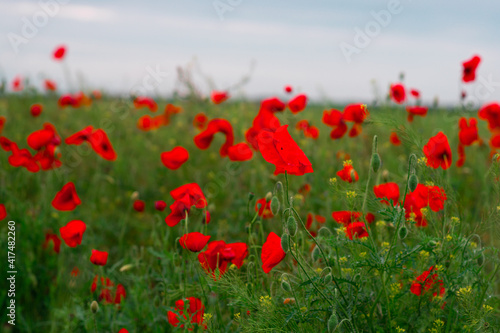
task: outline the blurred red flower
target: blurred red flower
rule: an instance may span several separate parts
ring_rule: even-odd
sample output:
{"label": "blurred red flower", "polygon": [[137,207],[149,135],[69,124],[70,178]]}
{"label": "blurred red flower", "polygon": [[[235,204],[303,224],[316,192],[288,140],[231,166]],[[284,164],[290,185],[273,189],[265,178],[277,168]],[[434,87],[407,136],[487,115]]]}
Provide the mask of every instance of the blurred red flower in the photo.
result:
{"label": "blurred red flower", "polygon": [[[274,217],[270,207],[271,200],[270,200],[266,202],[266,198],[262,198],[258,200],[257,199],[255,207],[255,211],[259,213],[257,214],[264,219],[268,219]],[[260,209],[259,207],[260,204]]]}
{"label": "blurred red flower", "polygon": [[[243,261],[248,255],[248,249],[247,244],[240,242],[227,244],[221,240],[219,241],[213,241],[208,244],[208,249],[198,254],[198,259],[203,269],[215,279],[222,275],[226,272],[228,263],[234,264],[237,268],[241,268]],[[216,275],[217,268],[219,271],[219,275]]]}
{"label": "blurred red flower", "polygon": [[60,45],[62,46],[59,46],[54,50],[53,55],[54,60],[60,61],[63,60],[64,57],[66,53],[66,46],[64,45]]}
{"label": "blurred red flower", "polygon": [[290,85],[286,85],[284,88],[285,92],[287,93],[291,93],[293,89],[292,88]]}
{"label": "blurred red flower", "polygon": [[225,101],[230,97],[228,92],[224,91],[212,91],[210,97],[212,102],[217,105],[218,104],[220,104]]}
{"label": "blurred red flower", "polygon": [[45,90],[50,91],[55,91],[57,89],[57,85],[54,81],[47,79],[45,79],[44,82],[44,86]]}
{"label": "blurred red flower", "polygon": [[159,200],[155,202],[155,209],[159,211],[163,211],[166,207],[167,205],[164,200]]}
{"label": "blurred red flower", "polygon": [[133,102],[136,109],[147,108],[152,112],[156,112],[158,110],[158,106],[156,102],[155,102],[153,98],[145,96],[139,96],[135,98]]}
{"label": "blurred red flower", "polygon": [[234,145],[228,148],[227,153],[228,151],[228,156],[231,161],[245,161],[250,160],[253,156],[253,152],[250,148],[247,143],[242,142]]}
{"label": "blurred red flower", "polygon": [[4,204],[0,204],[0,220],[3,220],[6,216],[7,218],[7,212]]}
{"label": "blurred red flower", "polygon": [[179,242],[181,246],[185,249],[187,249],[192,252],[200,252],[206,245],[211,237],[212,236],[206,236],[199,232],[190,232],[192,233],[184,234],[179,240]]}
{"label": "blurred red flower", "polygon": [[452,156],[451,149],[449,145],[448,140],[445,134],[440,131],[437,135],[429,139],[428,143],[424,146],[423,151],[427,159],[427,165],[435,169],[439,168],[440,166],[445,170],[451,166],[452,162]]}
{"label": "blurred red flower", "polygon": [[345,232],[347,237],[351,240],[353,240],[353,238],[361,238],[368,237],[369,235],[365,227],[365,223],[361,222],[354,222],[349,224],[347,224]]}
{"label": "blurred red flower", "polygon": [[408,122],[413,122],[414,117],[417,116],[425,117],[428,111],[428,108],[423,106],[408,106],[407,105],[406,110],[408,113],[408,114],[407,118]]}
{"label": "blurred red flower", "polygon": [[488,127],[490,131],[493,131],[499,128],[500,128],[500,104],[495,102],[487,104],[486,104],[481,107],[478,112],[478,116],[479,118],[487,121],[488,123]]}
{"label": "blurred red flower", "polygon": [[429,270],[425,271],[419,276],[416,279],[411,285],[410,290],[414,295],[420,296],[425,293],[429,291],[433,292],[433,297],[440,296],[438,297],[443,297],[445,293],[444,283],[440,278],[438,281],[438,274],[436,273],[432,274],[432,272],[436,270],[434,266],[430,266]]}
{"label": "blurred red flower", "polygon": [[418,99],[420,97],[420,93],[419,91],[415,89],[411,89],[410,92],[410,94],[414,97]]}
{"label": "blurred red flower", "polygon": [[307,102],[307,96],[304,94],[300,94],[296,96],[293,99],[288,102],[288,106],[291,112],[295,114],[302,111],[306,108]]}
{"label": "blurred red flower", "polygon": [[183,147],[181,146],[177,146],[170,151],[164,152],[161,155],[161,160],[164,166],[172,170],[176,170],[182,166],[189,158],[189,154],[187,150]]}
{"label": "blurred red flower", "polygon": [[341,211],[335,211],[337,212],[332,212],[332,216],[333,218],[337,223],[342,224],[345,226],[352,223],[353,222],[357,222],[361,218],[362,214],[361,212]]}
{"label": "blurred red flower", "polygon": [[43,106],[40,104],[33,104],[30,108],[30,112],[33,117],[37,117],[41,114],[43,110]]}
{"label": "blurred red flower", "polygon": [[45,249],[47,248],[50,241],[54,242],[53,243],[53,249],[58,255],[60,252],[61,241],[57,235],[51,232],[47,232],[45,236],[45,241],[43,245],[44,250]]}
{"label": "blurred red flower", "polygon": [[358,181],[359,177],[357,172],[354,169],[352,165],[352,161],[348,160],[343,162],[343,169],[337,172],[337,176],[339,176],[342,180],[350,183]]}
{"label": "blurred red flower", "polygon": [[221,146],[220,151],[220,156],[223,157],[227,156],[229,147],[233,146],[234,141],[234,137],[232,125],[228,121],[224,119],[220,119],[216,118],[211,120],[205,130],[194,137],[194,142],[198,148],[203,150],[209,148],[213,139],[215,134],[219,132],[225,134],[226,138],[225,143]]}
{"label": "blurred red flower", "polygon": [[344,120],[343,115],[341,111],[335,109],[331,109],[331,110],[323,112],[322,122],[327,125],[333,127],[333,129],[329,136],[333,139],[338,139],[342,137],[346,133],[348,129],[347,125]]}
{"label": "blurred red flower", "polygon": [[69,182],[63,186],[61,190],[57,193],[52,202],[52,206],[56,209],[62,211],[70,211],[75,209],[75,207],[82,203],[76,192],[76,189],[73,182]]}
{"label": "blurred red flower", "polygon": [[391,132],[390,137],[390,141],[394,146],[398,146],[402,143],[396,132]]}
{"label": "blurred red flower", "polygon": [[381,200],[382,203],[389,205],[391,199],[393,203],[393,205],[396,205],[399,201],[399,199],[400,193],[398,184],[393,182],[389,182],[389,183],[380,184],[373,187],[374,192],[376,197],[382,199],[386,198],[388,200]]}
{"label": "blurred red flower", "polygon": [[393,101],[398,104],[402,104],[406,99],[405,87],[400,83],[396,83],[398,84],[391,84],[390,89],[390,96]]}
{"label": "blurred red flower", "polygon": [[208,117],[204,114],[206,113],[201,112],[201,113],[196,114],[193,121],[193,124],[197,129],[202,130],[206,128],[208,121]]}
{"label": "blurred red flower", "polygon": [[83,235],[86,230],[86,225],[83,221],[77,220],[72,220],[64,226],[59,229],[62,240],[63,239],[67,246],[71,247],[75,247],[81,244],[82,239]]}
{"label": "blurred red flower", "polygon": [[92,252],[90,257],[90,261],[95,265],[102,266],[106,265],[108,257],[108,252],[92,249]]}
{"label": "blurred red flower", "polygon": [[286,172],[292,175],[303,175],[306,173],[312,173],[313,169],[310,161],[289,134],[287,129],[288,125],[285,125],[278,128],[274,133],[266,131],[260,132],[258,139],[259,150],[266,161],[275,165],[274,175]]}
{"label": "blurred red flower", "polygon": [[133,204],[133,209],[138,212],[143,212],[145,209],[145,202],[142,200],[135,200]]}
{"label": "blurred red flower", "polygon": [[[203,321],[203,317],[205,308],[200,299],[193,297],[189,297],[186,299],[182,299],[175,302],[175,307],[172,311],[168,311],[167,316],[168,321],[172,326],[176,327],[180,324],[179,316],[183,316],[184,320],[195,324],[202,325],[204,328]],[[181,324],[179,328],[184,328],[184,324]],[[190,306],[185,310],[186,305]],[[192,328],[188,329],[192,331]],[[187,300],[188,304],[186,304]]]}
{"label": "blurred red flower", "polygon": [[474,81],[475,79],[476,74],[476,70],[481,60],[480,56],[475,55],[469,60],[462,63],[463,70],[462,75],[462,81],[466,83],[469,82]]}
{"label": "blurred red flower", "polygon": [[263,244],[262,249],[261,255],[262,265],[263,270],[266,274],[268,273],[285,258],[286,254],[281,246],[281,239],[278,235],[271,231],[268,236],[265,243]]}

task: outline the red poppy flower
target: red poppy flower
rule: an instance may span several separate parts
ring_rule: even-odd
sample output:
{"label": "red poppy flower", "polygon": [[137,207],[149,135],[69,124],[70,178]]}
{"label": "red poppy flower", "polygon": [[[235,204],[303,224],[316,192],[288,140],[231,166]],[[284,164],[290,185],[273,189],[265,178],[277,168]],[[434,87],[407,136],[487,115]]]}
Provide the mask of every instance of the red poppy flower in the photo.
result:
{"label": "red poppy flower", "polygon": [[390,183],[386,183],[374,186],[373,189],[376,197],[381,199],[385,198],[388,200],[382,200],[381,202],[385,204],[389,205],[389,202],[391,199],[394,205],[398,204],[400,193],[398,184],[393,182],[388,182]]}
{"label": "red poppy flower", "polygon": [[89,141],[91,136],[93,132],[93,128],[92,126],[88,126],[83,129],[75,133],[69,137],[65,139],[65,143],[69,145],[77,145],[81,144],[86,141]]}
{"label": "red poppy flower", "polygon": [[92,249],[92,252],[90,257],[90,261],[95,265],[102,266],[106,265],[108,257],[108,252],[95,250],[96,249]]}
{"label": "red poppy flower", "polygon": [[78,99],[77,99],[73,96],[70,94],[67,94],[60,96],[58,102],[59,107],[64,108],[68,106],[70,106],[74,108],[76,108],[80,106]]}
{"label": "red poppy flower", "polygon": [[105,131],[101,129],[98,129],[94,132],[93,132],[89,140],[91,146],[96,153],[104,159],[111,161],[116,160],[117,156]]}
{"label": "red poppy flower", "polygon": [[261,255],[262,265],[263,270],[266,274],[268,273],[285,258],[286,254],[283,250],[281,246],[281,239],[278,235],[273,232],[271,232],[268,236],[265,243],[263,244],[262,249]]}
{"label": "red poppy flower", "polygon": [[198,254],[198,259],[203,269],[215,279],[217,279],[215,272],[218,267],[220,276],[221,276],[226,272],[227,266],[230,262],[240,268],[242,267],[243,261],[248,255],[248,246],[244,243],[235,243],[227,244],[222,240],[220,241],[209,242],[207,250]]}
{"label": "red poppy flower", "polygon": [[[320,225],[326,222],[326,218],[320,215],[313,215],[312,213],[308,213],[306,220],[306,229],[310,232],[313,237],[316,237],[318,231],[320,227]],[[312,228],[314,221],[317,221],[316,228]]]}
{"label": "red poppy flower", "polygon": [[27,139],[27,142],[30,147],[35,150],[39,150],[46,146],[51,145],[57,146],[62,142],[56,131],[53,125],[49,123],[45,123],[43,129],[34,132],[29,135]]}
{"label": "red poppy flower", "polygon": [[53,55],[54,60],[61,61],[59,60],[63,60],[64,57],[66,52],[66,46],[62,45],[60,46],[59,46],[54,50]]}
{"label": "red poppy flower", "polygon": [[83,235],[86,230],[86,225],[83,221],[77,220],[72,220],[64,226],[59,229],[62,240],[63,239],[67,246],[71,247],[75,247],[81,244],[82,239]]}
{"label": "red poppy flower", "polygon": [[398,104],[402,104],[406,99],[405,87],[400,83],[396,83],[398,84],[391,84],[390,89],[390,96],[393,101]]}
{"label": "red poppy flower", "polygon": [[189,158],[189,154],[187,150],[181,146],[177,146],[170,151],[164,152],[161,155],[161,160],[164,165],[169,169],[174,170],[176,170],[182,166]]}
{"label": "red poppy flower", "polygon": [[37,117],[41,114],[43,110],[43,106],[40,104],[33,104],[30,109],[30,112],[33,117]]}
{"label": "red poppy flower", "polygon": [[470,82],[475,80],[476,70],[481,60],[481,59],[478,55],[474,56],[469,60],[462,63],[463,68],[462,77],[462,81],[466,83]]}
{"label": "red poppy flower", "polygon": [[22,77],[18,76],[17,77],[16,76],[12,82],[12,90],[16,92],[24,90],[23,81]]}
{"label": "red poppy flower", "polygon": [[53,243],[53,249],[58,255],[60,252],[61,241],[57,235],[50,232],[47,232],[45,236],[45,241],[43,245],[44,250],[45,249],[47,248],[50,241],[54,242]]}
{"label": "red poppy flower", "polygon": [[374,222],[376,217],[375,216],[373,213],[369,212],[365,215],[365,220],[370,224]]}
{"label": "red poppy flower", "polygon": [[218,104],[220,104],[225,101],[230,97],[228,93],[229,92],[221,91],[212,91],[210,97],[213,103],[217,105]]}
{"label": "red poppy flower", "polygon": [[296,96],[293,99],[288,102],[288,106],[291,112],[295,114],[302,111],[306,108],[307,102],[307,96],[304,94],[300,94]]}
{"label": "red poppy flower", "polygon": [[208,120],[208,117],[202,112],[197,114],[196,114],[193,121],[193,124],[197,129],[202,130],[206,128]]}
{"label": "red poppy flower", "polygon": [[438,273],[431,274],[435,270],[434,266],[430,266],[429,270],[425,271],[419,276],[416,279],[411,285],[410,290],[414,295],[420,296],[424,293],[429,291],[433,292],[433,297],[437,297],[439,292],[439,297],[443,297],[445,293],[444,282],[440,279],[438,280]]}
{"label": "red poppy flower", "polygon": [[349,224],[347,224],[345,232],[347,237],[351,240],[353,240],[353,238],[362,238],[370,236],[366,230],[365,225],[363,222],[354,222]]}
{"label": "red poppy flower", "polygon": [[7,215],[6,209],[4,204],[0,204],[0,220],[3,220]]}
{"label": "red poppy flower", "polygon": [[4,116],[0,116],[0,135],[2,132],[6,122],[6,118]]}
{"label": "red poppy flower", "polygon": [[158,106],[156,102],[155,102],[153,98],[145,96],[139,96],[135,98],[133,102],[136,109],[147,108],[152,112],[156,112],[158,110]]}
{"label": "red poppy flower", "polygon": [[311,163],[287,131],[288,124],[278,128],[274,133],[266,131],[263,131],[259,134],[258,141],[259,150],[266,161],[275,165],[274,175],[286,172],[292,175],[303,175],[306,173],[312,173],[313,169]]}
{"label": "red poppy flower", "polygon": [[351,104],[344,107],[343,120],[353,122],[355,123],[349,132],[349,137],[355,137],[361,133],[362,129],[362,124],[369,114],[366,104]]}
{"label": "red poppy flower", "polygon": [[489,130],[492,131],[498,128],[500,128],[500,104],[495,102],[484,105],[479,109],[478,114],[479,118],[487,121]]}
{"label": "red poppy flower", "polygon": [[[203,317],[205,308],[202,303],[200,299],[193,297],[189,297],[186,299],[182,299],[175,302],[175,307],[172,311],[168,311],[167,316],[168,321],[172,326],[177,327],[180,322],[179,315],[183,316],[184,320],[194,324],[203,325]],[[189,304],[189,307],[185,310],[186,304],[186,300]],[[183,328],[185,324],[181,324],[180,327]]]}
{"label": "red poppy flower", "polygon": [[396,132],[391,132],[390,136],[390,140],[391,144],[395,145],[393,146],[398,146],[402,143],[398,136]]}
{"label": "red poppy flower", "polygon": [[286,85],[284,88],[285,92],[287,93],[291,93],[292,91],[292,87],[290,85]]}
{"label": "red poppy flower", "polygon": [[97,285],[100,279],[101,288],[98,299],[99,302],[104,300],[104,304],[120,304],[126,296],[126,291],[123,285],[119,284],[115,287],[115,283],[108,278],[101,276],[99,280],[99,275],[96,275],[93,280],[91,286],[91,292],[94,293],[97,289]]}
{"label": "red poppy flower", "polygon": [[440,165],[445,171],[451,166],[452,162],[452,156],[451,149],[449,145],[448,140],[445,134],[440,131],[437,135],[429,139],[428,143],[424,146],[423,151],[427,159],[427,165],[435,169],[439,168]]}
{"label": "red poppy flower", "polygon": [[159,200],[155,202],[155,209],[159,211],[163,211],[165,209],[167,205],[166,205],[165,201],[161,200]]}
{"label": "red poppy flower", "polygon": [[228,156],[231,161],[246,161],[252,159],[253,155],[253,152],[248,145],[249,144],[242,142],[244,143],[239,143],[228,148]]}
{"label": "red poppy flower", "polygon": [[442,210],[444,207],[444,203],[447,199],[444,189],[434,186],[427,186],[419,183],[415,191],[408,193],[406,197],[405,204],[406,218],[412,218],[416,221],[416,225],[424,227],[427,226],[427,219],[422,215],[421,209],[428,206],[435,212]]}
{"label": "red poppy flower", "polygon": [[204,224],[209,224],[211,220],[211,216],[209,211],[205,211],[204,214],[202,222]]}
{"label": "red poppy flower", "polygon": [[337,139],[342,138],[348,129],[347,125],[344,120],[341,112],[332,108],[330,111],[324,111],[323,115],[322,122],[328,126],[333,127],[333,129],[330,134],[331,139]]}
{"label": "red poppy flower", "polygon": [[165,219],[166,224],[171,227],[173,227],[178,224],[182,220],[184,220],[189,213],[191,207],[188,195],[186,195],[180,199],[173,201],[175,202],[171,205],[169,207],[171,211],[169,215]]}
{"label": "red poppy flower", "polygon": [[175,200],[183,200],[186,194],[188,196],[187,202],[190,207],[194,205],[199,209],[205,208],[207,205],[207,201],[200,187],[197,183],[190,183],[179,187],[171,191],[170,194]]}
{"label": "red poppy flower", "polygon": [[260,109],[257,115],[253,120],[252,127],[248,129],[245,135],[246,140],[250,143],[255,150],[258,150],[258,137],[261,131],[266,131],[275,132],[277,128],[281,126],[279,119],[273,114],[277,112],[281,112],[285,109],[286,105],[277,98],[270,98],[262,101],[261,104]]}
{"label": "red poppy flower", "polygon": [[73,182],[69,182],[64,185],[62,189],[57,193],[52,202],[52,206],[56,209],[62,211],[70,211],[75,209],[81,202],[80,198],[78,196]]}
{"label": "red poppy flower", "polygon": [[127,329],[123,328],[119,330],[118,333],[129,333],[129,331]]}
{"label": "red poppy flower", "polygon": [[179,242],[181,246],[185,249],[187,249],[192,252],[200,252],[206,245],[211,237],[212,236],[206,236],[199,232],[190,232],[192,233],[184,234],[179,240]]}
{"label": "red poppy flower", "polygon": [[44,82],[44,86],[45,90],[50,91],[55,91],[57,88],[57,86],[55,82],[51,80],[47,79],[45,79]]}
{"label": "red poppy flower", "polygon": [[298,193],[302,194],[304,196],[308,195],[311,190],[311,185],[307,183],[305,183],[298,189]]}
{"label": "red poppy flower", "polygon": [[361,218],[362,214],[361,212],[341,211],[335,211],[337,212],[332,212],[332,216],[335,221],[340,224],[342,224],[345,226],[354,222],[359,222],[360,217]]}
{"label": "red poppy flower", "polygon": [[338,176],[344,181],[351,183],[357,181],[358,181],[359,177],[357,172],[356,172],[352,166],[352,162],[349,160],[343,162],[343,169],[337,172],[337,176]]}
{"label": "red poppy flower", "polygon": [[[271,200],[270,200],[266,202],[266,198],[262,198],[258,200],[257,201],[255,207],[255,211],[259,213],[257,214],[262,217],[264,219],[266,219],[274,217],[270,207]],[[260,208],[258,207],[259,205],[260,203]]]}
{"label": "red poppy flower", "polygon": [[208,148],[213,140],[215,134],[219,132],[225,134],[226,138],[225,143],[221,146],[220,151],[221,158],[227,156],[229,147],[233,146],[234,141],[234,137],[232,125],[228,121],[224,119],[219,119],[217,118],[210,121],[206,129],[202,132],[194,137],[194,142],[198,148],[203,150]]}
{"label": "red poppy flower", "polygon": [[415,89],[411,89],[410,92],[410,94],[414,97],[418,99],[420,97],[420,93],[419,91]]}
{"label": "red poppy flower", "polygon": [[143,212],[145,208],[145,202],[142,200],[135,200],[133,204],[133,208],[138,212]]}
{"label": "red poppy flower", "polygon": [[465,146],[468,146],[479,140],[478,133],[477,124],[477,120],[474,118],[470,118],[469,123],[465,117],[461,117],[459,121],[459,139],[461,144]]}
{"label": "red poppy flower", "polygon": [[78,268],[78,267],[75,266],[70,273],[71,276],[76,277],[79,275],[80,271]]}
{"label": "red poppy flower", "polygon": [[415,116],[418,116],[425,117],[428,111],[428,108],[423,106],[407,106],[406,109],[408,113],[408,114],[407,118],[408,122],[412,122]]}

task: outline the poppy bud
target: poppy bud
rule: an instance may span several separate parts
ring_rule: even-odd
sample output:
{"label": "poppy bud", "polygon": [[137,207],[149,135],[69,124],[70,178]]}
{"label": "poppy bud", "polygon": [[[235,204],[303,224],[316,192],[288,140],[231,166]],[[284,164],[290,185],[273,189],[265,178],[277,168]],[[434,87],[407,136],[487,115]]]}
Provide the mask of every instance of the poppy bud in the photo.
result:
{"label": "poppy bud", "polygon": [[275,191],[276,195],[277,193],[282,191],[283,190],[283,186],[281,182],[282,181],[278,181],[275,186]]}
{"label": "poppy bud", "polygon": [[275,196],[273,196],[271,200],[271,204],[270,205],[271,211],[273,215],[277,215],[280,209],[280,203],[277,197]]}
{"label": "poppy bud", "polygon": [[92,313],[95,313],[93,314],[97,313],[98,309],[99,311],[99,306],[97,302],[94,300],[91,304],[90,308],[91,308]]}
{"label": "poppy bud", "polygon": [[325,227],[321,227],[318,231],[318,236],[322,236],[326,237],[332,234],[331,230],[329,228]]}
{"label": "poppy bud", "polygon": [[272,193],[270,192],[268,192],[265,197],[266,202],[270,201],[272,198]]}
{"label": "poppy bud", "polygon": [[291,288],[290,284],[286,281],[283,280],[281,283],[281,287],[284,291],[289,292],[291,292]]}
{"label": "poppy bud", "polygon": [[295,235],[297,231],[297,223],[295,217],[292,215],[288,217],[287,222],[287,227],[288,231],[291,236],[295,236]]}
{"label": "poppy bud", "polygon": [[437,242],[432,240],[428,242],[428,246],[433,249],[434,248],[437,246]]}
{"label": "poppy bud", "polygon": [[418,178],[415,174],[411,174],[409,178],[408,185],[411,192],[415,191],[416,187],[417,189],[418,182]]}
{"label": "poppy bud", "polygon": [[327,327],[328,327],[328,331],[329,333],[333,333],[336,329],[338,325],[338,320],[335,311],[333,311],[332,314],[328,320]]}
{"label": "poppy bud", "polygon": [[250,201],[254,199],[255,195],[254,193],[250,192],[248,194],[248,201]]}
{"label": "poppy bud", "polygon": [[403,226],[399,229],[398,234],[398,235],[401,240],[405,239],[408,234],[408,228],[407,230],[406,226]]}
{"label": "poppy bud", "polygon": [[484,264],[485,257],[484,259],[484,255],[482,252],[481,254],[477,259],[477,263],[480,267],[481,266]]}
{"label": "poppy bud", "polygon": [[283,250],[283,251],[288,252],[289,248],[289,235],[285,233],[281,237],[281,246]]}
{"label": "poppy bud", "polygon": [[332,282],[332,274],[327,274],[324,278],[323,280],[324,284],[328,284]]}
{"label": "poppy bud", "polygon": [[311,254],[311,256],[314,262],[315,261],[316,261],[320,259],[320,251],[318,247],[319,246],[315,246]]}
{"label": "poppy bud", "polygon": [[379,170],[381,165],[381,161],[380,157],[378,153],[374,153],[372,156],[371,162],[371,166],[373,170],[375,173]]}

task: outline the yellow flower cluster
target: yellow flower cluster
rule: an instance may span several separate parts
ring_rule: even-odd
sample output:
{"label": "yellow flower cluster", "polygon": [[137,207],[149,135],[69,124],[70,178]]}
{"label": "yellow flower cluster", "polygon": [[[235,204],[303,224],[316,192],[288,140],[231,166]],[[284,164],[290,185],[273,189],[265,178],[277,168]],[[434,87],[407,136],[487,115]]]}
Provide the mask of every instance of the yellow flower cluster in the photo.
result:
{"label": "yellow flower cluster", "polygon": [[261,296],[260,299],[260,305],[263,307],[270,307],[272,304],[272,298],[270,296],[266,295],[267,296]]}

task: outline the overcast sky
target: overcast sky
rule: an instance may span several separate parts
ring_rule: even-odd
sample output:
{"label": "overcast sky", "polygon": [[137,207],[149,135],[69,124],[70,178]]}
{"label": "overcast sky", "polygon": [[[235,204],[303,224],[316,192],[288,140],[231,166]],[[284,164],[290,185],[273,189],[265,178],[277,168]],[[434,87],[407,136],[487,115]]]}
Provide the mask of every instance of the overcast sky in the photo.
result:
{"label": "overcast sky", "polygon": [[[346,1],[267,1],[257,0],[99,1],[56,0],[26,1],[3,0],[0,4],[0,75],[12,80],[18,74],[40,84],[42,76],[52,78],[65,88],[62,66],[51,58],[52,50],[62,43],[69,48],[65,62],[72,74],[73,83],[82,75],[90,87],[113,92],[129,92],[140,84],[150,71],[160,70],[158,86],[146,90],[150,95],[171,93],[175,86],[178,66],[185,66],[195,58],[203,73],[212,79],[217,89],[227,89],[242,79],[254,64],[250,82],[242,88],[247,97],[264,97],[283,94],[283,85],[288,84],[316,99],[326,98],[333,101],[353,101],[368,102],[373,99],[372,80],[376,80],[381,94],[385,94],[390,83],[397,82],[401,70],[406,74],[405,85],[421,90],[424,102],[430,103],[436,95],[443,102],[456,102],[460,91],[461,63],[476,54],[483,57],[477,73],[482,80],[464,87],[480,101],[500,100],[500,21],[497,16],[500,11],[500,2],[431,1]],[[200,78],[198,84],[205,94],[211,88]],[[379,24],[373,13],[385,12]],[[38,30],[34,33],[25,27],[31,24]],[[52,3],[50,7],[43,7],[42,3]],[[347,58],[345,49],[352,52]],[[367,37],[363,41],[359,31]]]}

